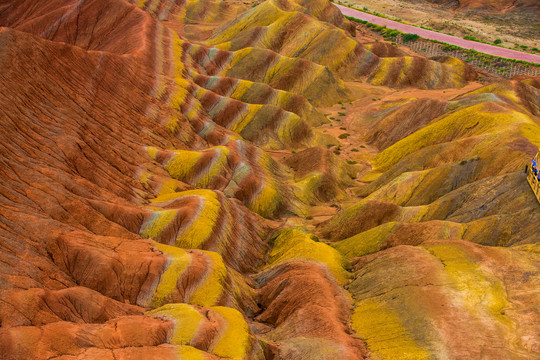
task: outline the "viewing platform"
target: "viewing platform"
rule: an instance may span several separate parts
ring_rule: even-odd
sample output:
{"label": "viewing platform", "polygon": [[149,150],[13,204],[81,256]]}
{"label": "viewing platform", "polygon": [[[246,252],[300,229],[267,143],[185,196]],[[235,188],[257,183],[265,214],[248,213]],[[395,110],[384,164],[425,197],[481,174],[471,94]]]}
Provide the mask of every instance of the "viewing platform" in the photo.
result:
{"label": "viewing platform", "polygon": [[[528,166],[527,169],[527,180],[536,197],[540,204],[540,182],[538,179],[537,175],[534,174],[532,166]],[[537,171],[540,171],[539,163],[539,159],[540,157],[538,152],[534,159],[536,163],[536,167]]]}

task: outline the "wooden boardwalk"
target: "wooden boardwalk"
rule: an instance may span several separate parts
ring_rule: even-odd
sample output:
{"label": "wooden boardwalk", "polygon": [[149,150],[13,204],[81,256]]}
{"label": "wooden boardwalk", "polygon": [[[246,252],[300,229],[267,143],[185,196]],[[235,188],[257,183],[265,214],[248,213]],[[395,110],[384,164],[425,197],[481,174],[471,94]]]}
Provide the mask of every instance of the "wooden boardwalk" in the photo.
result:
{"label": "wooden boardwalk", "polygon": [[[537,177],[534,175],[532,170],[532,166],[529,166],[528,169],[527,180],[536,197],[540,204],[540,181],[538,181]],[[540,165],[539,161],[540,157],[538,153],[535,157],[536,163],[537,163],[536,168],[540,170]]]}

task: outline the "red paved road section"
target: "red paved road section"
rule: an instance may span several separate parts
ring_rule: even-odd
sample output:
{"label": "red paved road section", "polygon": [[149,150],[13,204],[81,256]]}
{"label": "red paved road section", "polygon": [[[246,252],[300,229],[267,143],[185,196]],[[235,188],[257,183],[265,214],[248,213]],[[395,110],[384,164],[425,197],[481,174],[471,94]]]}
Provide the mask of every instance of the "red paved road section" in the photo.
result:
{"label": "red paved road section", "polygon": [[379,25],[384,25],[391,29],[396,29],[402,32],[416,34],[423,38],[435,40],[458,46],[467,49],[472,49],[484,53],[505,58],[520,60],[540,64],[540,56],[526,53],[468,40],[424,29],[383,18],[336,4],[335,4],[344,15],[357,18],[363,20]]}

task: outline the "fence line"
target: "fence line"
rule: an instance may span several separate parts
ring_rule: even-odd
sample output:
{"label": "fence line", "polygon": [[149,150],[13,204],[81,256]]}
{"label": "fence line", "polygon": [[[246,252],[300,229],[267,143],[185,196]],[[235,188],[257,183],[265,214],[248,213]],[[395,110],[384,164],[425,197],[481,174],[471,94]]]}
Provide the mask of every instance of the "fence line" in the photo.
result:
{"label": "fence line", "polygon": [[511,78],[516,75],[540,76],[540,66],[519,63],[504,59],[495,57],[487,54],[479,53],[475,54],[465,49],[453,49],[448,51],[443,49],[446,45],[423,39],[418,39],[415,41],[404,42],[401,34],[396,36],[395,42],[405,46],[418,53],[427,56],[453,56],[487,71],[507,78]]}
{"label": "fence line", "polygon": [[[540,204],[540,182],[533,172],[532,166],[528,167],[527,179],[528,183]],[[535,160],[537,164],[537,168],[539,168],[540,164],[538,163],[540,155],[538,153],[535,158]]]}

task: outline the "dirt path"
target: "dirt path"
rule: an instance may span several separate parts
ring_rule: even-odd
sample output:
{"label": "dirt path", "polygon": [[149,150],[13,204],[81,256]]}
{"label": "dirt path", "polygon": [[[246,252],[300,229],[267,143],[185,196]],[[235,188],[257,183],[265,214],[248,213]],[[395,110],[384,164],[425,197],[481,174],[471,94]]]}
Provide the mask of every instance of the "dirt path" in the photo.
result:
{"label": "dirt path", "polygon": [[505,58],[525,61],[540,64],[540,56],[521,52],[478,42],[462,39],[457,37],[444,34],[393,21],[336,4],[335,4],[344,15],[353,17],[379,25],[383,25],[389,28],[398,30],[405,33],[413,33],[418,35],[423,38],[435,40],[458,46],[467,49],[472,49],[484,53]]}

